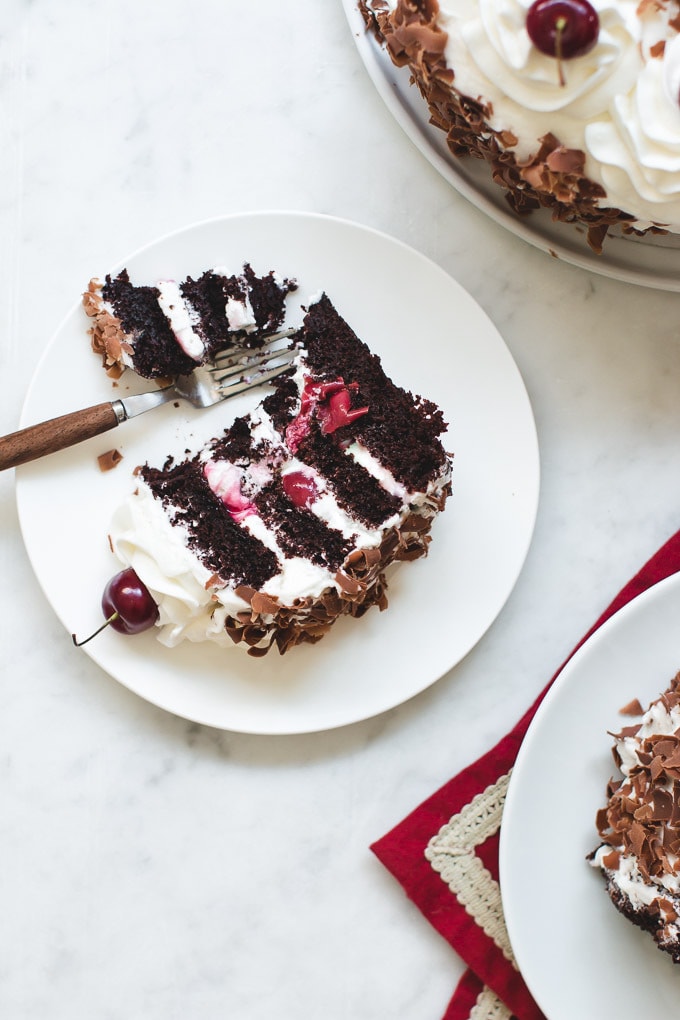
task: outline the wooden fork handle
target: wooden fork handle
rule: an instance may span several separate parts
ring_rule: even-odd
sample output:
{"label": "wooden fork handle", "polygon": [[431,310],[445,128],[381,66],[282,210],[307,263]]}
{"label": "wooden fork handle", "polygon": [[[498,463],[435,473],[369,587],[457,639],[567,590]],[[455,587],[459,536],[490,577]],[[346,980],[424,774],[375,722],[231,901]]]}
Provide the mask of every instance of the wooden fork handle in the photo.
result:
{"label": "wooden fork handle", "polygon": [[114,428],[123,420],[117,412],[112,402],[106,402],[88,408],[67,414],[21,430],[0,438],[0,470],[4,470],[42,457],[71,446]]}

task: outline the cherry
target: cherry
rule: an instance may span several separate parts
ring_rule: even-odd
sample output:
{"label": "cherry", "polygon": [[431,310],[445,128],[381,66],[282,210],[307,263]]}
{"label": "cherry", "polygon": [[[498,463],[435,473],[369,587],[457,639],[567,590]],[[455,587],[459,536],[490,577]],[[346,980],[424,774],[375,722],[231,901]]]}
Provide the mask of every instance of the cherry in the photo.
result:
{"label": "cherry", "polygon": [[[599,19],[596,11],[588,0],[535,0],[528,9],[526,21],[526,28],[531,41],[539,51],[558,60],[569,59],[587,54],[596,44],[599,31]],[[564,83],[560,67],[560,83]]]}
{"label": "cherry", "polygon": [[301,471],[291,471],[282,476],[282,485],[285,492],[288,497],[295,506],[308,508],[319,497],[319,490],[313,477]]}
{"label": "cherry", "polygon": [[358,391],[358,383],[352,382],[346,385],[342,378],[325,382],[316,382],[307,377],[302,391],[300,411],[296,418],[289,423],[286,429],[286,441],[293,454],[310,431],[312,415],[315,413],[320,422],[321,430],[324,434],[332,433],[343,426],[351,423],[369,411],[368,406],[350,409],[351,400],[350,391]]}
{"label": "cherry", "polygon": [[[350,410],[351,397],[348,388],[343,388],[333,393],[329,396],[327,404],[319,406],[317,413],[321,421],[321,431],[325,434],[333,432],[343,426],[351,423],[368,412],[369,408],[366,406]],[[357,388],[354,383],[349,385],[353,388]]]}
{"label": "cherry", "polygon": [[132,568],[126,568],[111,578],[105,587],[102,597],[101,605],[106,620],[95,632],[82,641],[77,641],[75,633],[71,636],[76,647],[82,646],[110,625],[114,629],[127,635],[139,633],[152,627],[158,619],[158,607],[149,591]]}
{"label": "cherry", "polygon": [[249,514],[258,513],[256,505],[243,495],[241,488],[243,471],[235,465],[227,462],[220,462],[208,461],[204,467],[204,475],[213,492],[221,499],[228,512],[237,521],[241,523]]}

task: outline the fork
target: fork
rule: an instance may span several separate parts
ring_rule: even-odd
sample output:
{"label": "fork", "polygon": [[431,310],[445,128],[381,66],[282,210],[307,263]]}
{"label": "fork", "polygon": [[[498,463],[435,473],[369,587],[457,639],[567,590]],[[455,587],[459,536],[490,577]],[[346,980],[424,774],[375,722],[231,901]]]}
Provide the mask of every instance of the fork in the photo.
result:
{"label": "fork", "polygon": [[88,407],[23,429],[0,438],[0,471],[17,466],[69,447],[112,429],[133,417],[166,403],[183,399],[197,408],[206,408],[239,394],[261,386],[286,371],[296,353],[295,346],[280,344],[298,331],[292,328],[270,335],[262,346],[253,349],[229,348],[220,353],[209,367],[198,367],[188,374],[176,377],[173,383],[158,389]]}

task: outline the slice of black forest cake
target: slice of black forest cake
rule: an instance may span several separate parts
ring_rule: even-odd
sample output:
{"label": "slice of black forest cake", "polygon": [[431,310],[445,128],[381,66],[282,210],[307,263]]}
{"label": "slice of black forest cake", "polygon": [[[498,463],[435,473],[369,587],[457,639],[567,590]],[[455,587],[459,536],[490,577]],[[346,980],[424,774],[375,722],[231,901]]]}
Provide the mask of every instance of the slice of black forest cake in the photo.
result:
{"label": "slice of black forest cake", "polygon": [[300,350],[292,366],[249,414],[239,418],[195,455],[157,467],[146,464],[138,469],[136,490],[115,513],[110,532],[111,547],[124,565],[133,567],[159,604],[159,640],[170,647],[185,639],[241,645],[254,655],[263,655],[275,643],[281,653],[302,642],[317,642],[340,616],[360,617],[370,606],[387,607],[385,569],[394,562],[414,559],[427,553],[431,526],[451,492],[451,459],[439,439],[447,427],[440,410],[428,400],[407,392],[389,379],[379,361],[341,317],[324,294],[309,304],[296,339]]}

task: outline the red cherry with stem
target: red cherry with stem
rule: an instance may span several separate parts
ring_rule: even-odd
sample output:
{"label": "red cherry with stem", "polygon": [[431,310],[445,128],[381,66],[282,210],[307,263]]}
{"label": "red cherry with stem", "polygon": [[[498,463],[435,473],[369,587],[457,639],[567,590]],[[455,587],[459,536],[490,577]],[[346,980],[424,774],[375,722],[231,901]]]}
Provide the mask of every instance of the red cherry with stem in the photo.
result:
{"label": "red cherry with stem", "polygon": [[532,42],[540,52],[557,59],[560,69],[560,84],[564,84],[560,61],[585,55],[596,45],[599,32],[599,17],[589,0],[535,0],[528,9],[526,21],[526,29]]}
{"label": "red cherry with stem", "polygon": [[149,591],[132,568],[127,568],[110,579],[105,588],[102,598],[102,610],[113,628],[122,633],[129,634],[139,633],[153,626],[158,617],[158,606]]}
{"label": "red cherry with stem", "polygon": [[108,626],[128,635],[139,633],[152,627],[158,619],[158,606],[149,591],[132,568],[126,568],[110,579],[103,592],[101,605],[106,620],[95,632],[81,642],[77,640],[75,634],[72,636],[74,644],[79,647],[85,644]]}

